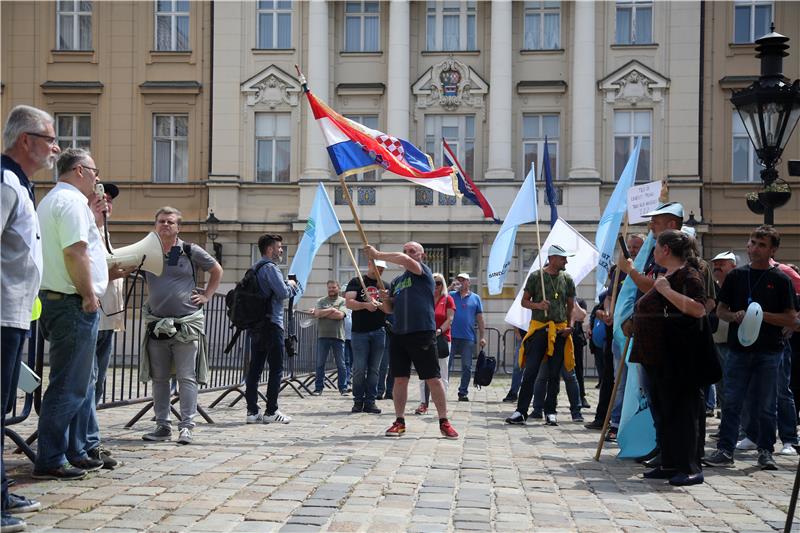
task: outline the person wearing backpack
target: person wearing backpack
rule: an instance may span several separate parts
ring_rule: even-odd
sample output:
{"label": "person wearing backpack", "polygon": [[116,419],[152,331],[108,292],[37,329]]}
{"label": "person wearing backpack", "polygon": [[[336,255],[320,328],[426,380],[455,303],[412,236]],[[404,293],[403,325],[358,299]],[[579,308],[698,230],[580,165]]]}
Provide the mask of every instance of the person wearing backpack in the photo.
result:
{"label": "person wearing backpack", "polygon": [[[263,234],[258,241],[258,248],[262,256],[251,268],[255,271],[259,286],[267,299],[263,325],[250,329],[251,357],[246,379],[245,397],[247,404],[246,423],[281,423],[288,424],[293,419],[278,409],[278,398],[282,377],[285,345],[284,343],[285,333],[283,321],[284,315],[283,309],[284,301],[295,296],[298,292],[297,283],[293,280],[285,280],[276,262],[280,261],[283,254],[282,236],[275,234]],[[263,416],[259,413],[258,400],[258,384],[266,362],[269,366],[269,371],[266,396],[266,409]]]}

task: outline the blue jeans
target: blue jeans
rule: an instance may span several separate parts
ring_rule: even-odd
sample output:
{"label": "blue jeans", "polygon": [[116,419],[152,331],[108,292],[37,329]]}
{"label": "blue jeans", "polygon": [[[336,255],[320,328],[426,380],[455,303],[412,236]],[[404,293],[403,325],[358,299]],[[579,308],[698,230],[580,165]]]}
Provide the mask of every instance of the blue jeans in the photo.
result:
{"label": "blue jeans", "polygon": [[22,350],[29,331],[22,329],[2,326],[0,338],[0,353],[2,357],[2,365],[0,369],[2,376],[0,387],[2,394],[1,413],[2,423],[0,430],[0,468],[2,472],[2,508],[4,512],[8,505],[8,487],[4,462],[2,458],[5,439],[5,426],[6,412],[10,411],[16,396]]}
{"label": "blue jeans", "polygon": [[[94,399],[95,405],[99,404],[103,394],[105,378],[109,362],[114,334],[114,330],[103,330],[98,332],[96,347],[96,356],[94,360],[94,364],[92,381],[94,382]],[[95,411],[94,415],[89,419],[87,434],[87,451],[95,448],[100,445],[100,430]]]}
{"label": "blue jeans", "polygon": [[[778,366],[777,383],[777,404],[776,408],[778,436],[784,445],[798,443],[797,424],[797,418],[794,398],[789,385],[791,377],[791,364],[792,352],[790,344],[786,341],[784,351]],[[744,435],[754,442],[758,441],[758,418],[749,416],[749,411],[746,416],[743,412],[741,424],[744,428]],[[751,385],[749,390],[747,403],[751,406],[755,404],[756,398],[755,388]]]}
{"label": "blue jeans", "polygon": [[338,388],[340,392],[345,392],[347,377],[344,361],[344,340],[333,338],[319,338],[317,342],[317,359],[315,389],[317,391],[322,391],[324,387],[325,368],[329,352],[333,352],[334,357],[337,368],[337,374]]}
{"label": "blue jeans", "polygon": [[251,353],[251,358],[246,377],[246,385],[245,396],[248,414],[255,414],[259,413],[258,400],[258,385],[266,363],[269,368],[266,397],[267,399],[266,414],[272,416],[278,408],[278,397],[282,380],[284,349],[284,330],[271,321],[259,328],[250,331]]}
{"label": "blue jeans", "polygon": [[346,384],[349,389],[352,383],[353,355],[352,344],[351,339],[345,339],[344,356],[345,364],[347,375]]}
{"label": "blue jeans", "polygon": [[711,384],[704,389],[703,394],[704,392],[705,406],[706,410],[714,410],[716,406],[716,388],[715,384]]}
{"label": "blue jeans", "polygon": [[451,347],[451,363],[455,355],[459,355],[461,359],[461,379],[458,391],[458,396],[468,396],[469,386],[472,374],[472,360],[475,349],[475,342],[467,339],[452,338]]}
{"label": "blue jeans", "polygon": [[614,365],[614,374],[615,380],[620,364],[623,364],[624,366],[618,387],[614,405],[612,411],[610,422],[610,427],[618,428],[621,416],[622,409],[624,401],[624,396],[627,378],[627,374],[628,370],[626,361],[624,361],[621,350],[616,343],[612,342],[612,349]]}
{"label": "blue jeans", "polygon": [[508,395],[517,396],[522,381],[523,373],[523,369],[519,365],[519,349],[521,345],[521,339],[515,339],[515,348],[513,360],[513,367],[511,383]]}
{"label": "blue jeans", "polygon": [[353,378],[352,382],[354,402],[374,403],[378,392],[378,383],[381,363],[386,345],[386,335],[383,327],[369,332],[352,332]]}
{"label": "blue jeans", "polygon": [[393,395],[393,390],[394,378],[390,366],[390,336],[387,332],[385,342],[384,351],[382,355],[379,369],[379,373],[377,389],[378,396],[389,395]]}
{"label": "blue jeans", "polygon": [[[546,404],[551,406],[552,411],[547,411],[547,414],[555,414],[555,410],[556,402],[546,397],[548,390],[548,380],[551,373],[549,367],[551,363],[550,358],[547,358],[542,361],[534,386],[533,411],[542,410]],[[560,373],[560,378],[564,381],[570,405],[570,411],[572,415],[578,415],[581,411],[580,391],[575,370],[567,371],[562,362]],[[557,382],[555,388],[557,394],[559,388],[558,377],[556,377]]]}
{"label": "blue jeans", "polygon": [[739,430],[742,407],[748,395],[748,387],[752,384],[755,389],[754,403],[750,407],[750,415],[757,430],[757,448],[772,452],[775,441],[777,418],[776,410],[778,369],[782,356],[781,352],[760,353],[756,352],[743,352],[730,348],[724,369],[725,395],[719,432],[718,448],[733,455]]}
{"label": "blue jeans", "polygon": [[95,416],[94,364],[99,313],[84,313],[81,297],[69,295],[59,300],[50,300],[44,295],[42,299],[42,315],[40,321],[45,338],[50,342],[49,359],[50,366],[49,384],[42,398],[38,428],[38,453],[34,469],[41,470],[57,468],[68,460],[75,461],[87,458],[87,435],[90,420]]}

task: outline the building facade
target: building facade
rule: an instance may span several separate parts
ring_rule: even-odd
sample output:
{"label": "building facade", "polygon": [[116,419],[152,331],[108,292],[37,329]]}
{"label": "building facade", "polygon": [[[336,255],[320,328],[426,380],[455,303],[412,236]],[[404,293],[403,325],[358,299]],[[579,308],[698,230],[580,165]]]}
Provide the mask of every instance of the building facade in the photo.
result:
{"label": "building facade", "polygon": [[[114,214],[115,243],[135,242],[151,227],[153,209],[170,203],[184,210],[187,238],[210,247],[203,222],[211,209],[221,222],[218,230],[226,284],[236,281],[255,258],[257,237],[266,232],[284,234],[289,264],[304,229],[318,181],[325,184],[351,247],[361,248],[361,240],[305,98],[295,66],[300,65],[312,91],[335,110],[370,127],[410,140],[441,163],[443,137],[502,218],[532,163],[540,170],[547,137],[561,216],[592,241],[597,222],[637,137],[644,138],[637,181],[667,180],[670,199],[682,202],[699,223],[697,230],[711,250],[731,246],[750,221],[731,214],[745,205],[736,199],[742,186],[730,179],[733,131],[717,122],[733,119],[724,86],[758,71],[751,44],[731,44],[744,19],[733,16],[748,7],[753,28],[765,4],[797,28],[798,4],[751,1],[734,4],[629,0],[615,2],[395,1],[262,1],[170,2],[19,2],[2,4],[2,113],[19,103],[32,103],[58,115],[59,143],[91,146],[105,179],[119,184],[123,192]],[[521,227],[505,293],[492,298],[485,292],[486,262],[497,227],[477,207],[373,170],[347,179],[357,212],[371,245],[397,251],[404,241],[417,240],[425,245],[432,268],[450,277],[463,270],[472,274],[492,326],[503,329],[502,318],[537,252],[534,226]],[[304,302],[323,294],[326,279],[348,280],[355,273],[341,236],[335,236],[319,251]],[[541,193],[539,209],[544,241],[549,216]],[[588,278],[579,289],[580,296],[594,298],[594,280]],[[788,224],[789,208],[776,212],[778,224]],[[53,176],[39,174],[36,183],[52,184]],[[797,76],[797,54],[786,74]],[[797,134],[786,151],[798,154]]]}

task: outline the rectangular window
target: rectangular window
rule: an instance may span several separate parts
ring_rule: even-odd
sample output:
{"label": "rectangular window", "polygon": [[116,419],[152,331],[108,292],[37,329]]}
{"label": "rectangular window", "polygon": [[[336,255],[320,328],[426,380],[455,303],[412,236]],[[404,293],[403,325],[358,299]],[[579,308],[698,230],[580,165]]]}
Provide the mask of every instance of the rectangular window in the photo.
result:
{"label": "rectangular window", "polygon": [[526,246],[519,247],[519,283],[521,287],[524,286],[528,276],[528,272],[536,259],[538,255],[538,250],[536,247]]}
{"label": "rectangular window", "polygon": [[[338,245],[336,248],[336,270],[334,274],[334,279],[338,280],[342,291],[346,288],[350,280],[356,276],[355,269],[351,258],[345,245]],[[358,263],[362,275],[366,273],[368,269],[368,260],[362,249],[357,249],[351,245],[351,250]],[[384,276],[385,281],[392,278]],[[372,245],[377,248],[376,244]]]}
{"label": "rectangular window", "polygon": [[257,49],[291,49],[292,4],[291,0],[259,0],[257,4],[257,34],[258,38]]}
{"label": "rectangular window", "polygon": [[618,0],[616,3],[616,44],[650,44],[653,42],[652,29],[653,0]]}
{"label": "rectangular window", "polygon": [[773,19],[773,2],[764,0],[736,0],[734,4],[734,43],[751,43],[770,32],[770,24]]}
{"label": "rectangular window", "polygon": [[530,50],[560,49],[560,1],[539,1],[529,1],[524,3],[524,36],[523,49]]}
{"label": "rectangular window", "polygon": [[189,23],[190,19],[189,10],[190,2],[186,0],[156,0],[155,27],[155,45],[157,51],[190,51],[189,40]]}
{"label": "rectangular window", "polygon": [[289,182],[290,176],[290,160],[291,116],[287,113],[256,113],[256,181],[266,183]]}
{"label": "rectangular window", "polygon": [[[91,117],[87,114],[57,114],[55,117],[55,134],[59,148],[63,151],[69,148],[79,148],[91,150]],[[54,177],[57,178],[58,172],[54,165]]]}
{"label": "rectangular window", "polygon": [[[358,123],[368,128],[374,129],[378,128],[378,115],[346,115],[345,117]],[[362,172],[352,176],[348,176],[347,181],[378,181],[382,172],[378,172],[377,170],[371,170],[366,172]]]}
{"label": "rectangular window", "polygon": [[153,154],[153,173],[155,182],[160,183],[186,182],[188,174],[188,115],[154,115]]}
{"label": "rectangular window", "polygon": [[425,120],[426,141],[425,150],[427,154],[433,156],[435,165],[440,167],[443,163],[443,151],[441,139],[444,138],[455,154],[465,171],[472,179],[474,175],[475,151],[475,115],[426,115]]}
{"label": "rectangular window", "polygon": [[434,1],[428,0],[426,11],[426,51],[456,51],[477,50],[476,35],[477,31],[476,26],[477,2],[473,0],[465,1],[452,0],[440,1]]}
{"label": "rectangular window", "polygon": [[614,179],[618,180],[634,147],[637,138],[642,136],[642,143],[639,158],[636,177],[637,182],[651,181],[651,147],[652,125],[652,114],[651,110],[639,111],[623,111],[614,111]]}
{"label": "rectangular window", "polygon": [[345,11],[344,52],[374,52],[379,50],[380,28],[379,1],[345,1]]}
{"label": "rectangular window", "polygon": [[760,180],[760,171],[765,167],[761,165],[752,143],[748,135],[745,127],[738,112],[734,111],[732,123],[732,182],[755,182]]}
{"label": "rectangular window", "polygon": [[92,50],[92,2],[77,0],[59,0],[56,5],[57,13],[57,50]]}
{"label": "rectangular window", "polygon": [[545,138],[547,138],[551,172],[554,179],[558,179],[559,174],[558,163],[560,128],[560,116],[556,114],[525,114],[523,118],[523,144],[522,148],[523,158],[523,164],[521,176],[527,176],[533,162],[535,165],[536,179],[543,175],[542,170]]}

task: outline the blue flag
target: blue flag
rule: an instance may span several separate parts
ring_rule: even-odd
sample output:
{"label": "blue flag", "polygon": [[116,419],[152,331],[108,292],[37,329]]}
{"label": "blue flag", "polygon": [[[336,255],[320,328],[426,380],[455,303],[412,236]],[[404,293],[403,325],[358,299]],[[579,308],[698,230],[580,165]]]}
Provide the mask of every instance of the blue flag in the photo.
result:
{"label": "blue flag", "polygon": [[[655,429],[647,398],[643,391],[641,374],[643,370],[640,364],[628,361],[635,339],[632,339],[624,361],[627,366],[627,378],[618,434],[619,458],[640,457],[650,452],[656,445]],[[625,339],[621,326],[633,313],[637,288],[630,276],[625,279],[616,301],[614,313],[614,338],[615,350],[619,353],[624,349]],[[656,243],[651,231],[634,261],[635,268],[641,272]]]}
{"label": "blue flag", "polygon": [[502,290],[504,280],[510,266],[513,253],[516,234],[519,225],[535,221],[538,215],[537,210],[537,200],[533,164],[525,179],[492,245],[487,265],[487,283],[489,294],[499,294]]}
{"label": "blue flag", "polygon": [[320,181],[302,238],[288,272],[296,275],[299,291],[294,300],[298,301],[305,289],[315,256],[323,243],[334,234],[339,232],[341,228],[330,200],[322,183]]}
{"label": "blue flag", "polygon": [[596,247],[601,254],[596,272],[596,295],[601,292],[606,281],[611,266],[615,245],[623,217],[627,209],[627,194],[628,190],[634,182],[637,169],[641,143],[641,136],[636,141],[635,146],[601,217],[596,234]]}
{"label": "blue flag", "polygon": [[543,157],[544,158],[543,167],[547,202],[550,206],[550,226],[553,227],[558,219],[557,204],[557,195],[553,183],[553,177],[551,171],[547,138],[546,136]]}

